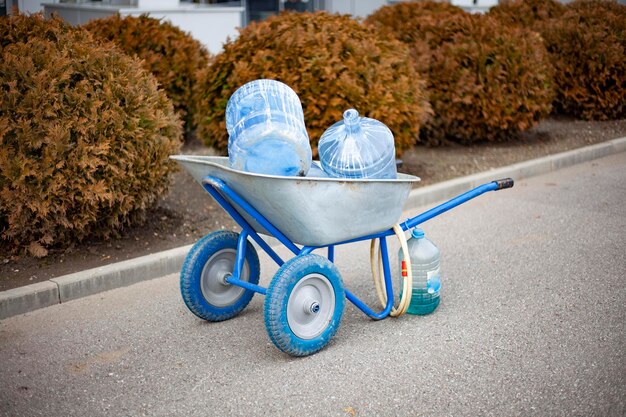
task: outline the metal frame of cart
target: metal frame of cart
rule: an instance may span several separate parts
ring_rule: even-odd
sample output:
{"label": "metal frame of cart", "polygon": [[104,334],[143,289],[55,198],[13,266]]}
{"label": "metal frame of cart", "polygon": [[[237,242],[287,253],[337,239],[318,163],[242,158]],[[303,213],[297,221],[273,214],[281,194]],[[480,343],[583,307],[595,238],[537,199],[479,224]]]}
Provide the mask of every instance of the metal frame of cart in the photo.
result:
{"label": "metal frame of cart", "polygon": [[[221,321],[234,317],[245,308],[255,293],[266,295],[264,310],[266,329],[271,340],[280,350],[295,356],[305,356],[319,351],[329,342],[338,329],[346,299],[371,318],[379,321],[388,317],[393,307],[394,297],[388,250],[387,237],[395,234],[392,228],[324,245],[297,245],[221,178],[208,174],[201,181],[204,188],[243,229],[240,233],[220,231],[209,234],[196,243],[187,255],[181,273],[181,293],[188,308],[199,317],[211,321]],[[387,301],[385,308],[379,312],[374,311],[356,296],[344,287],[340,274],[334,263],[334,250],[336,246],[377,238],[380,246]],[[485,193],[512,187],[513,179],[503,179],[484,184],[414,217],[410,218],[399,224],[404,232]],[[258,255],[249,240],[250,237],[279,267],[268,288],[258,285],[260,270]],[[259,234],[259,230],[274,237],[295,255],[292,259],[283,260]],[[327,249],[327,257],[312,253],[321,249]]]}

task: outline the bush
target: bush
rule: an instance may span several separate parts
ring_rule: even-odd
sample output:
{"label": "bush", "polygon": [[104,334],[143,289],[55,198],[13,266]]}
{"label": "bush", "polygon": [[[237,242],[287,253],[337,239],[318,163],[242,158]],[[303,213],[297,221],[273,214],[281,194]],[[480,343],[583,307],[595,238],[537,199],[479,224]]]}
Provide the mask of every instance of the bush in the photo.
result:
{"label": "bush", "polygon": [[178,151],[182,131],[179,120],[165,94],[159,91],[153,77],[142,69],[139,61],[129,57],[111,44],[100,45],[85,30],[72,28],[57,19],[45,20],[40,15],[30,16],[14,15],[0,20],[0,240],[16,251],[27,247],[32,255],[43,256],[51,245],[66,246],[87,236],[106,237],[140,217],[143,210],[150,206],[167,187],[169,174],[175,167],[167,156]]}
{"label": "bush", "polygon": [[499,20],[506,25],[515,25],[531,29],[541,33],[546,29],[544,25],[554,18],[559,18],[565,11],[565,6],[556,0],[505,0],[500,2],[497,6],[490,8],[489,15]]}
{"label": "bush", "polygon": [[[389,9],[398,8],[394,18],[384,17],[382,21],[378,21],[378,12],[369,17],[367,22],[378,27],[389,27],[388,19],[400,21],[393,27],[411,31],[410,35],[398,32],[394,36],[406,41],[412,49],[416,67],[427,80],[429,97],[434,115],[422,131],[422,140],[434,145],[449,140],[463,143],[505,140],[524,130],[531,128],[549,112],[553,95],[552,84],[552,68],[549,63],[545,47],[538,34],[520,28],[508,27],[489,17],[464,13],[451,6],[427,2],[420,3],[402,3],[384,8],[383,16],[390,14]],[[413,21],[408,23],[399,22],[405,19]]]}
{"label": "bush", "polygon": [[144,68],[153,73],[173,103],[176,111],[184,121],[187,134],[191,133],[194,129],[193,119],[196,109],[193,92],[194,85],[197,81],[197,71],[207,66],[208,60],[208,53],[202,45],[188,34],[167,22],[162,22],[144,15],[137,17],[128,16],[123,18],[118,15],[92,21],[83,26],[97,38],[113,41],[127,53],[131,55],[136,55],[144,61]]}
{"label": "bush", "polygon": [[[439,2],[426,1],[422,2],[405,2],[384,6],[378,9],[365,20],[366,24],[375,26],[378,32],[391,36],[413,47],[416,42],[437,42],[441,40],[451,40],[450,37],[456,32],[455,27],[449,25],[456,23],[448,17],[468,14],[459,7],[447,3]],[[444,21],[446,24],[437,24],[437,21]]]}
{"label": "bush", "polygon": [[335,122],[342,119],[343,110],[354,107],[363,115],[377,119],[389,126],[394,134],[398,153],[414,144],[422,121],[429,109],[423,93],[423,85],[408,59],[408,48],[395,40],[379,38],[373,31],[347,16],[333,15],[325,12],[307,13],[290,13],[286,12],[261,22],[253,23],[241,30],[238,39],[224,44],[224,49],[204,72],[202,81],[199,85],[200,105],[201,110],[198,114],[198,134],[207,144],[221,151],[226,151],[228,139],[224,118],[226,104],[232,93],[240,86],[255,79],[266,78],[282,81],[294,89],[302,101],[305,119],[315,155],[317,142],[322,133]]}
{"label": "bush", "polygon": [[553,20],[543,33],[556,73],[557,94],[555,102],[556,111],[589,120],[600,120],[626,118],[626,6],[607,1],[578,1],[568,5],[567,10],[560,19]]}
{"label": "bush", "polygon": [[425,76],[428,72],[431,56],[430,50],[447,41],[451,41],[453,36],[459,29],[456,24],[457,20],[449,18],[453,16],[463,16],[467,14],[463,9],[448,3],[426,1],[417,3],[405,2],[384,6],[378,9],[365,20],[366,24],[375,27],[379,34],[396,38],[410,47],[411,57],[419,73]]}

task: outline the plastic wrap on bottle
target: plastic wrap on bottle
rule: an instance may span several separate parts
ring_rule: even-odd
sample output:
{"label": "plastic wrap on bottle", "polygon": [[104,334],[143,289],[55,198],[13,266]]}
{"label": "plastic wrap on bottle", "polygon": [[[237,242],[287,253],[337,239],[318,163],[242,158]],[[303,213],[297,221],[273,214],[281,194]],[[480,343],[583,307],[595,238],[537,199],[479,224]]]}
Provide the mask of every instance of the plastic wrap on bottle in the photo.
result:
{"label": "plastic wrap on bottle", "polygon": [[365,117],[360,117],[358,112],[354,108],[344,111],[344,119],[336,123],[324,132],[319,142],[318,149],[322,168],[330,177],[343,178],[362,178],[393,179],[397,178],[397,170],[395,160],[395,147],[393,135],[389,128],[377,120]]}
{"label": "plastic wrap on bottle", "polygon": [[261,79],[243,85],[229,99],[226,110],[226,125],[229,136],[228,150],[230,166],[234,169],[263,174],[290,176],[306,176],[311,164],[312,153],[304,121],[302,106],[297,94],[288,86],[275,80]]}

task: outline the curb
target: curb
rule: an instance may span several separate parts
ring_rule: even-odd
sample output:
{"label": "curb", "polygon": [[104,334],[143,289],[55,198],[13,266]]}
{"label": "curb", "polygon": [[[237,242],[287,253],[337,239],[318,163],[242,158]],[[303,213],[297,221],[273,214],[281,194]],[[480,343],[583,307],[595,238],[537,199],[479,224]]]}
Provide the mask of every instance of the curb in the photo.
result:
{"label": "curb", "polygon": [[42,308],[105,291],[134,284],[142,281],[156,278],[180,271],[184,259],[192,245],[177,248],[124,261],[62,276],[38,283],[0,292],[0,320]]}
{"label": "curb", "polygon": [[[59,277],[35,284],[0,292],[0,320],[42,308],[105,291],[168,275],[180,271],[185,257],[192,245],[177,248]],[[430,204],[454,197],[479,185],[497,179],[511,177],[517,181],[558,170],[570,166],[626,151],[626,136],[598,144],[540,158],[450,180],[413,190],[404,206],[405,210]],[[277,241],[269,240],[273,247]]]}
{"label": "curb", "polygon": [[605,142],[556,154],[503,167],[493,169],[479,173],[442,182],[421,188],[412,191],[405,205],[404,210],[433,203],[454,197],[484,183],[498,179],[510,177],[517,181],[555,171],[570,166],[626,151],[626,136]]}

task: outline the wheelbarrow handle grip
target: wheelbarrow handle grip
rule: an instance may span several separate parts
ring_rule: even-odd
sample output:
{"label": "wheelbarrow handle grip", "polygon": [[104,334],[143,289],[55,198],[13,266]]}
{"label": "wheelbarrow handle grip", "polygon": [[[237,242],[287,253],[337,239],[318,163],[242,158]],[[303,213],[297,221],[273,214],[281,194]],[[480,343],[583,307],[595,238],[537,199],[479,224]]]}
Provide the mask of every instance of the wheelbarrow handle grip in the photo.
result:
{"label": "wheelbarrow handle grip", "polygon": [[504,189],[511,188],[514,186],[514,180],[511,178],[504,178],[506,179],[501,179],[494,181],[497,185],[497,190],[500,190]]}

